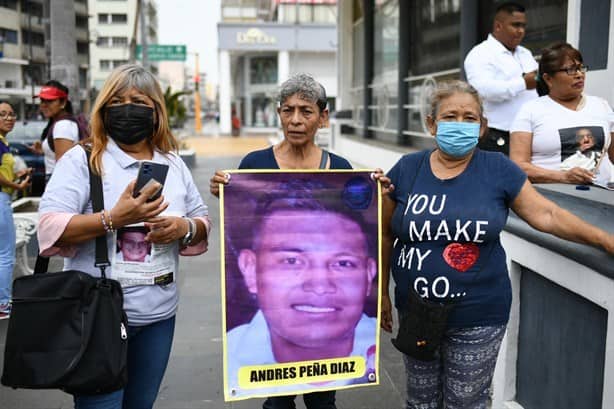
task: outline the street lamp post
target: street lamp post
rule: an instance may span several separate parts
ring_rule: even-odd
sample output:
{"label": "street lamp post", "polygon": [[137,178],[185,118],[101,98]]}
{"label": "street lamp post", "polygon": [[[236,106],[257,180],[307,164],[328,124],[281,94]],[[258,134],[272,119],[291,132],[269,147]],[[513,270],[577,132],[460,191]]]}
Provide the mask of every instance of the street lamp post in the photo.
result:
{"label": "street lamp post", "polygon": [[195,122],[195,133],[200,134],[202,130],[201,113],[200,85],[199,60],[199,54],[195,52],[195,74],[194,78],[195,90],[194,100]]}

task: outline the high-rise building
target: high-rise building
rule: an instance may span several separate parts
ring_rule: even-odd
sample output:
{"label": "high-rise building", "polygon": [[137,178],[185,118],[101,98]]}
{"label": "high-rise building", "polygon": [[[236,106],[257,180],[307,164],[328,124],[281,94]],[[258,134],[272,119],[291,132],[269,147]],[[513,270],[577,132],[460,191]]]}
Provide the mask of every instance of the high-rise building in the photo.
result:
{"label": "high-rise building", "polygon": [[[14,105],[22,118],[32,117],[36,115],[38,109],[32,98],[39,90],[41,85],[49,79],[50,62],[49,33],[49,0],[0,0],[0,98],[6,99]],[[79,99],[82,107],[87,99],[89,60],[89,42],[88,9],[87,0],[74,0],[75,14],[77,58],[79,66],[79,85],[81,92],[78,98],[72,97],[73,101]]]}
{"label": "high-rise building", "polygon": [[222,22],[218,24],[219,52],[219,83],[220,129],[222,133],[230,133],[232,112],[239,117],[243,126],[252,130],[278,128],[276,95],[280,84],[293,74],[299,72],[309,73],[324,86],[329,97],[329,108],[333,109],[337,91],[336,62],[337,41],[336,20],[336,0],[221,0]]}
{"label": "high-rise building", "polygon": [[[131,61],[131,45],[134,38],[136,44],[142,44],[141,37],[143,31],[140,25],[142,18],[137,23],[139,0],[88,0],[89,6],[92,43],[90,53],[91,75],[91,86],[99,91],[110,72],[116,67]],[[146,39],[148,44],[156,44],[158,39],[157,30],[158,26],[157,5],[154,0],[140,0],[144,13]],[[157,75],[157,62],[149,62],[148,67]]]}

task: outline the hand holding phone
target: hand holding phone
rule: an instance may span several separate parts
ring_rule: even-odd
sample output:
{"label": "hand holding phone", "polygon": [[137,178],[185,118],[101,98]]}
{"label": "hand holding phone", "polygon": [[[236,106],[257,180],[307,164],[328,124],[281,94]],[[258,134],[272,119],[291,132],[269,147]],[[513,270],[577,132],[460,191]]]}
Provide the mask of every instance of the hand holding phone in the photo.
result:
{"label": "hand holding phone", "polygon": [[143,161],[140,165],[135,186],[133,193],[133,197],[137,197],[144,188],[157,181],[160,185],[159,189],[151,196],[147,199],[147,203],[153,201],[160,197],[161,195],[168,171],[168,165],[149,161]]}

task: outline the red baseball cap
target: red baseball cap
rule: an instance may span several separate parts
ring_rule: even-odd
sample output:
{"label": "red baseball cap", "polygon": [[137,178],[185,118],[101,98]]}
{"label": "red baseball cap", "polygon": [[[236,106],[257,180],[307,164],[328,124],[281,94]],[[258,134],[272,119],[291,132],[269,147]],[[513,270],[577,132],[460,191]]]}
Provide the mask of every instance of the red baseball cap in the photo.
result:
{"label": "red baseball cap", "polygon": [[67,93],[55,87],[51,86],[43,86],[40,91],[38,95],[34,96],[42,99],[51,100],[53,100],[62,98],[66,98],[69,97]]}

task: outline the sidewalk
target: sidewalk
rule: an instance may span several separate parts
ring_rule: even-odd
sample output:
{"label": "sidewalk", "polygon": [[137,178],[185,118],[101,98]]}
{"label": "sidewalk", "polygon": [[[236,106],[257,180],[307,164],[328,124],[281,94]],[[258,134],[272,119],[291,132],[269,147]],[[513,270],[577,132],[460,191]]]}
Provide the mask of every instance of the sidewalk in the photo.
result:
{"label": "sidewalk", "polygon": [[[193,148],[199,152],[195,167],[192,171],[195,182],[208,206],[213,225],[208,252],[203,256],[182,258],[179,278],[180,300],[174,343],[171,357],[155,409],[249,409],[262,407],[263,398],[230,403],[223,402],[222,365],[221,297],[219,215],[218,200],[208,193],[209,179],[216,169],[233,168],[237,166],[243,154],[251,150],[267,147],[266,138],[247,137],[233,138],[198,136],[190,139]],[[397,409],[403,406],[405,376],[401,356],[391,345],[389,334],[381,333],[380,385],[341,391],[337,395],[338,409]],[[14,390],[0,386],[0,409],[68,409],[73,407],[71,396],[57,391],[42,391]],[[3,358],[7,321],[0,321],[0,354]],[[297,408],[304,409],[303,399],[297,398]]]}

